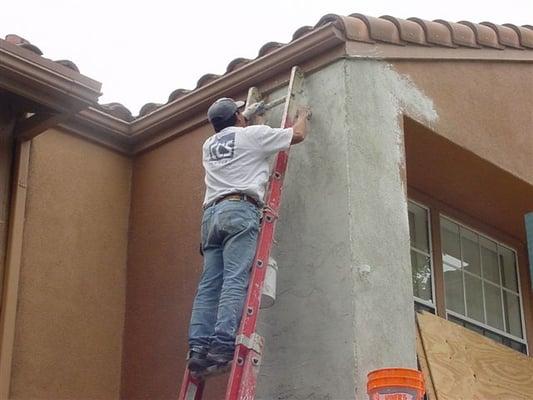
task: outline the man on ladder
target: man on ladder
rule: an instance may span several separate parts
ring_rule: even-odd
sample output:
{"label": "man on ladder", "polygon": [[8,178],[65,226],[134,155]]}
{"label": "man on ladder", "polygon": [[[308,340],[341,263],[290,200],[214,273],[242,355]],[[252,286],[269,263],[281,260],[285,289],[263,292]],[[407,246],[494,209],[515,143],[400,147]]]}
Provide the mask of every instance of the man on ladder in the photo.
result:
{"label": "man on ladder", "polygon": [[269,158],[280,151],[286,150],[293,144],[301,143],[305,139],[308,120],[311,114],[309,108],[301,108],[292,127],[283,129],[260,125],[246,125],[253,114],[261,111],[261,104],[252,105],[242,114],[239,109],[245,104],[228,98],[220,98],[208,110],[208,119],[216,133],[206,140],[203,146],[203,164],[205,171],[206,192],[203,204],[203,215],[201,229],[201,247],[204,257],[203,270],[194,302],[189,330],[189,350],[187,366],[192,373],[199,374],[228,365],[234,356],[236,334],[239,327],[248,286],[251,265],[255,254],[265,187],[269,177]]}

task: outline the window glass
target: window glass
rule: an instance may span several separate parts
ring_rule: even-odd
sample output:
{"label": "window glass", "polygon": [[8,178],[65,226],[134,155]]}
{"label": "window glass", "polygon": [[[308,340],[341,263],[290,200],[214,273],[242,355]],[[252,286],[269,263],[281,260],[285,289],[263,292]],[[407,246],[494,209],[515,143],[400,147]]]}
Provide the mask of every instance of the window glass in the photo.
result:
{"label": "window glass", "polygon": [[411,250],[412,276],[414,296],[427,301],[432,301],[432,289],[431,270],[430,257]]}
{"label": "window glass", "polygon": [[410,234],[411,256],[412,279],[414,296],[418,299],[429,303],[433,303],[432,261],[430,249],[429,218],[429,211],[425,208],[418,205],[412,202],[408,202],[408,213]]}
{"label": "window glass", "polygon": [[484,311],[483,298],[482,287],[482,283],[481,279],[466,273],[464,275],[465,282],[466,304],[467,312],[467,316],[480,322],[485,323]]}
{"label": "window glass", "polygon": [[502,285],[507,288],[514,291],[514,292],[518,292],[518,282],[517,278],[516,269],[515,253],[511,250],[502,246],[499,246],[500,254],[500,261],[503,269],[502,276]]}
{"label": "window glass", "polygon": [[481,276],[480,256],[479,239],[478,234],[468,229],[461,227],[462,263],[464,270],[475,274]]}
{"label": "window glass", "polygon": [[410,236],[411,246],[415,248],[424,252],[429,253],[429,244],[428,221],[428,214],[426,209],[411,202],[409,204],[409,220]]}
{"label": "window glass", "polygon": [[519,296],[504,290],[503,295],[507,332],[517,337],[523,338],[522,326],[521,317]]}
{"label": "window glass", "polygon": [[461,268],[460,240],[459,237],[459,226],[456,224],[446,219],[442,218],[441,221],[441,235],[443,258],[443,262],[444,262],[456,268]]}
{"label": "window glass", "polygon": [[485,282],[484,285],[484,289],[486,305],[487,324],[503,331],[504,329],[502,310],[502,302],[501,289],[498,287],[489,283]]}
{"label": "window glass", "polygon": [[446,265],[444,265],[445,288],[446,298],[446,305],[448,309],[459,313],[465,315],[464,297],[463,280],[463,276],[462,271]]}
{"label": "window glass", "polygon": [[500,284],[500,279],[498,259],[498,251],[496,243],[483,237],[480,238],[481,252],[482,267],[483,273],[483,277],[497,284]]}

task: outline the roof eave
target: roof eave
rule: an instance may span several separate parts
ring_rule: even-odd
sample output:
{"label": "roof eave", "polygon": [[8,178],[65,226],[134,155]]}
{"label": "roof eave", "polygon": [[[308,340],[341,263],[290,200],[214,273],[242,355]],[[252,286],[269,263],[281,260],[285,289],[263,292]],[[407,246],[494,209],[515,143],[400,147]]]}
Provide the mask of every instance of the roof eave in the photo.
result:
{"label": "roof eave", "polygon": [[72,113],[96,104],[100,95],[101,83],[98,82],[65,67],[37,55],[28,50],[15,45],[4,40],[0,39],[0,88],[24,97],[62,113]]}
{"label": "roof eave", "polygon": [[301,63],[342,44],[345,42],[344,33],[332,24],[328,24],[307,34],[296,40],[260,58],[253,61],[234,71],[224,75],[210,83],[170,103],[159,108],[153,112],[132,122],[132,138],[134,142],[134,148],[138,149],[142,147],[142,142],[147,138],[151,137],[169,126],[177,124],[203,110],[220,95],[231,96],[245,91],[248,87],[287,71],[294,65]]}

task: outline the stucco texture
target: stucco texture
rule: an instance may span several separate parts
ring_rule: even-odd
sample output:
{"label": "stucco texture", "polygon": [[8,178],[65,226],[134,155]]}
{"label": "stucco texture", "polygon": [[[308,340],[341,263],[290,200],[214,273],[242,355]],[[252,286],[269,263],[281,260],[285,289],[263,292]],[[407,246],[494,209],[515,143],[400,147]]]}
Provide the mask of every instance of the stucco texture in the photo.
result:
{"label": "stucco texture", "polygon": [[[202,258],[199,253],[201,208],[204,190],[201,150],[202,143],[211,133],[211,128],[206,125],[136,158],[134,163],[127,288],[126,320],[124,342],[123,382],[121,398],[129,400],[140,399],[170,400],[177,397],[184,369],[187,349],[187,331],[193,298],[202,265]],[[220,379],[218,384],[211,380],[206,398],[216,400],[220,399]],[[208,393],[219,393],[212,396]]]}
{"label": "stucco texture", "polygon": [[11,385],[10,399],[119,399],[124,313],[128,222],[130,189],[131,161],[122,156],[73,136],[56,130],[51,130],[34,139],[31,154],[22,260]]}
{"label": "stucco texture", "polygon": [[439,118],[430,128],[451,141],[496,165],[528,183],[533,185],[533,102],[531,93],[533,93],[533,67],[531,63],[483,61],[448,61],[440,60],[436,62],[395,61],[394,67],[397,71],[408,76],[421,91],[434,102]]}

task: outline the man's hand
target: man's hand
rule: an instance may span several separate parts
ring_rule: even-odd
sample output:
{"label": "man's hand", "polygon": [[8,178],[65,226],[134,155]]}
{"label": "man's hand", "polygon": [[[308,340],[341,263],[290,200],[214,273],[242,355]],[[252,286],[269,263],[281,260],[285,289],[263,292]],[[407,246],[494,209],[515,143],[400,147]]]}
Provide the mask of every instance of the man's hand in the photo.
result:
{"label": "man's hand", "polygon": [[246,108],[242,113],[246,121],[250,121],[256,116],[258,116],[264,114],[266,110],[265,107],[265,103],[264,101],[260,101],[252,104],[247,107]]}
{"label": "man's hand", "polygon": [[306,106],[297,108],[296,118],[292,128],[293,128],[293,136],[291,144],[296,144],[301,143],[305,139],[307,131],[307,121],[310,120],[312,114],[310,108]]}
{"label": "man's hand", "polygon": [[310,120],[312,115],[312,113],[310,107],[306,106],[299,107],[296,113],[296,119],[303,119]]}

